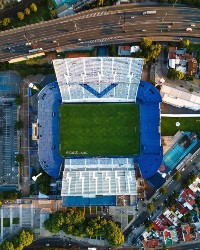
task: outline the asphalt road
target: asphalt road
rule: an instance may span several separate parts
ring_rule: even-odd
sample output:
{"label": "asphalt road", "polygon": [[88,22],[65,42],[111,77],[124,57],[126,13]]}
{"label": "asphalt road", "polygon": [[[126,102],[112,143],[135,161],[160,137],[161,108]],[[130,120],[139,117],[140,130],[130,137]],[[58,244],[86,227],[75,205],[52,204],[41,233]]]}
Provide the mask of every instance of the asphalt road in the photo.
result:
{"label": "asphalt road", "polygon": [[[149,36],[155,40],[163,41],[172,40],[177,40],[181,37],[191,37],[200,41],[200,9],[185,7],[141,5],[128,4],[124,5],[100,8],[82,12],[73,15],[45,22],[41,22],[33,25],[28,25],[24,27],[16,28],[6,31],[0,33],[0,61],[5,61],[27,55],[29,48],[25,44],[30,42],[38,48],[42,48],[45,52],[52,51],[64,48],[76,48],[99,45],[103,45],[111,43],[124,43],[134,41],[138,41],[143,37]],[[152,10],[157,10],[157,15],[143,15],[143,11]],[[187,27],[192,28],[192,32],[186,32]],[[195,24],[195,27],[191,27],[191,24]]]}
{"label": "asphalt road", "polygon": [[178,246],[174,246],[168,248],[171,250],[199,250],[200,248],[200,242],[196,243],[192,242],[191,244],[186,243],[188,244],[181,244]]}

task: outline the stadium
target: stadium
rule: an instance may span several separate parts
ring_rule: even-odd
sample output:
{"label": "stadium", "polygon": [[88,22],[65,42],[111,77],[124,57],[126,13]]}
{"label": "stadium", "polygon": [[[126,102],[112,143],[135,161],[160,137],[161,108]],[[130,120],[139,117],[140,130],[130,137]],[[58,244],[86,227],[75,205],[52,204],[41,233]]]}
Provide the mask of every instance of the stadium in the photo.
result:
{"label": "stadium", "polygon": [[61,166],[65,165],[62,174],[62,189],[61,194],[64,206],[88,206],[105,205],[109,206],[134,204],[137,193],[136,185],[135,168],[139,168],[142,177],[152,183],[157,183],[160,177],[156,173],[162,162],[163,154],[160,138],[160,108],[161,96],[155,87],[147,82],[141,81],[141,77],[144,59],[138,58],[98,57],[82,58],[57,59],[53,61],[57,81],[46,86],[42,89],[38,96],[38,148],[39,160],[43,170],[51,176],[57,179],[61,174]]}

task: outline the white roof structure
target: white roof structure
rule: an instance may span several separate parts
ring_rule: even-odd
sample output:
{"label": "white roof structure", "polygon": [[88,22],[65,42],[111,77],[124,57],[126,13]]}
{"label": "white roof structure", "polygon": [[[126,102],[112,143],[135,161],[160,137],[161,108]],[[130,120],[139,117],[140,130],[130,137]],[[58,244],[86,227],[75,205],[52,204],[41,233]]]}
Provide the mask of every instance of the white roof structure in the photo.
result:
{"label": "white roof structure", "polygon": [[197,191],[200,192],[200,178],[198,177],[197,177],[194,182],[190,185],[189,186],[189,187],[195,194]]}
{"label": "white roof structure", "polygon": [[89,102],[93,101],[95,102],[108,101],[110,102],[115,101],[119,102],[124,101],[132,102],[136,100],[137,90],[139,85],[142,72],[144,59],[140,58],[112,57],[83,57],[79,58],[70,58],[53,60],[55,70],[62,97],[62,102]]}
{"label": "white roof structure", "polygon": [[170,104],[177,107],[183,107],[195,110],[200,110],[200,96],[186,92],[183,91],[175,88],[169,87],[171,86],[162,85],[161,92],[163,102]]}
{"label": "white roof structure", "polygon": [[[61,196],[76,196],[89,197],[91,198],[100,195],[137,195],[135,173],[133,163],[130,163],[130,159],[128,158],[119,159],[115,158],[103,159],[99,158],[95,158],[96,164],[89,164],[88,159],[76,159],[76,161],[81,160],[85,161],[86,165],[73,165],[73,159],[70,159],[71,166],[69,163],[69,159],[65,159],[65,168],[63,173],[62,186]],[[108,164],[101,164],[101,160],[108,160]],[[119,164],[116,164],[117,160],[119,160]],[[111,160],[113,164],[109,164]],[[124,163],[120,163],[121,160]]]}

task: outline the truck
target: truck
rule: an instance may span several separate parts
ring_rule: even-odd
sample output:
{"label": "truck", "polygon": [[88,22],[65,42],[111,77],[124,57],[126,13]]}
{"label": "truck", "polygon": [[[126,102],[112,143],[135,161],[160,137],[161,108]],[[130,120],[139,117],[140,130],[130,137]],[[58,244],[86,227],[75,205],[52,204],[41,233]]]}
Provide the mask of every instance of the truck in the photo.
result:
{"label": "truck", "polygon": [[187,33],[188,32],[191,32],[192,30],[192,28],[186,28]]}
{"label": "truck", "polygon": [[44,49],[40,48],[35,48],[37,49],[31,49],[30,48],[29,53],[33,53],[42,51]]}
{"label": "truck", "polygon": [[144,12],[143,11],[143,15],[149,15],[156,14],[156,10],[152,10]]}

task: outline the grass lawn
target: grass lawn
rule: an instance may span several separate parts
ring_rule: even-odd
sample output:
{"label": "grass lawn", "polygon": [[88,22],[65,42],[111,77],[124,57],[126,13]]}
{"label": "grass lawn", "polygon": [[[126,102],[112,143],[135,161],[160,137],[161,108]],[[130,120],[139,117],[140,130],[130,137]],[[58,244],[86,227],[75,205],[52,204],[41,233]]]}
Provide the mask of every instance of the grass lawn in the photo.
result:
{"label": "grass lawn", "polygon": [[140,144],[139,137],[139,106],[135,104],[69,104],[60,106],[60,154],[65,157],[78,156],[131,156],[139,153]]}
{"label": "grass lawn", "polygon": [[134,217],[134,215],[128,215],[128,223],[132,222],[131,221]]}
{"label": "grass lawn", "polygon": [[26,24],[32,24],[37,23],[42,21],[46,21],[50,19],[51,19],[49,13],[48,6],[46,5],[42,6],[38,6],[38,11],[36,12],[30,12],[32,13],[28,16],[25,15],[25,16],[24,20],[19,20],[16,16],[16,18],[12,23],[12,24],[15,28],[17,27],[26,26]]}
{"label": "grass lawn", "polygon": [[3,218],[3,227],[10,227],[10,218]]}
{"label": "grass lawn", "polygon": [[96,214],[96,207],[91,207],[91,213]]}
{"label": "grass lawn", "polygon": [[[172,118],[166,117],[162,117],[161,120],[161,135],[164,136],[173,136],[178,130],[185,131],[196,132],[196,133],[200,132],[200,117],[190,117],[192,118],[178,117]],[[176,127],[176,122],[180,122],[180,126],[178,127]]]}
{"label": "grass lawn", "polygon": [[90,207],[85,207],[85,213],[86,215],[90,214]]}
{"label": "grass lawn", "polygon": [[19,224],[20,221],[19,218],[13,218],[13,222],[11,223],[15,224]]}

